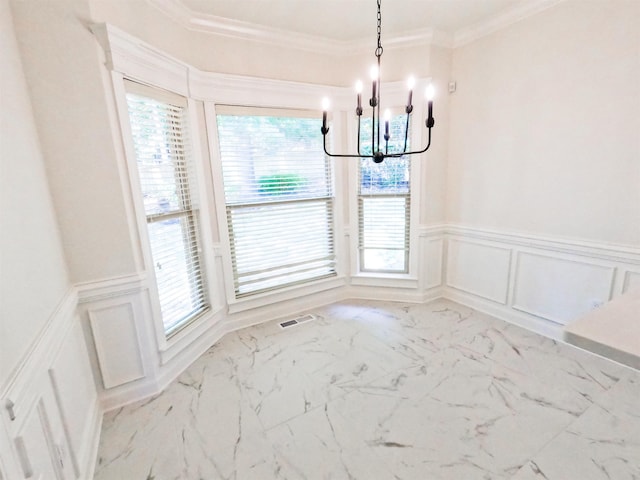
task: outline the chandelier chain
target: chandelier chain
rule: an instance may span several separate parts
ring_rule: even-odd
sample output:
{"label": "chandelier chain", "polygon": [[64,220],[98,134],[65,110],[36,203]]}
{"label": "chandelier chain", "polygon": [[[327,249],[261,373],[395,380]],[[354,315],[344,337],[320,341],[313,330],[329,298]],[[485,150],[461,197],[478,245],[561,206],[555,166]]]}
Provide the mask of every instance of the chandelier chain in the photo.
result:
{"label": "chandelier chain", "polygon": [[377,0],[377,47],[375,51],[375,55],[378,59],[378,63],[382,55],[383,49],[381,42],[381,0]]}

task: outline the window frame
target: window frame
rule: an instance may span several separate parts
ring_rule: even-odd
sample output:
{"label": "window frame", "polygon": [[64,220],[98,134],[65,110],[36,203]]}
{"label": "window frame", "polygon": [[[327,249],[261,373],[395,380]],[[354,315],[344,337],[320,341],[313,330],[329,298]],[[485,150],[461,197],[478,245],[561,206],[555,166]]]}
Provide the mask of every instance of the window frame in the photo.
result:
{"label": "window frame", "polygon": [[[379,274],[404,275],[409,274],[411,246],[411,199],[413,191],[413,178],[411,174],[411,169],[413,162],[411,157],[400,157],[408,161],[409,172],[408,187],[406,192],[402,193],[364,193],[361,191],[362,179],[362,164],[368,162],[374,163],[371,159],[366,159],[358,161],[356,166],[357,176],[357,215],[358,260],[359,272],[366,274]],[[363,216],[366,200],[381,199],[395,199],[400,198],[404,200],[404,211],[405,233],[403,255],[404,268],[401,270],[383,269],[365,268],[365,256],[367,248],[365,248],[364,231],[365,220]],[[399,108],[394,108],[389,110],[394,118],[400,118],[400,122],[404,125],[404,112]],[[410,135],[413,131],[411,122],[409,125],[409,145],[413,144],[413,140]],[[383,167],[388,164],[389,158],[379,165]],[[383,126],[382,122],[379,123],[381,130]]]}
{"label": "window frame", "polygon": [[[338,211],[335,187],[335,165],[330,157],[324,156],[327,191],[327,195],[259,202],[251,201],[243,203],[227,204],[225,189],[218,123],[218,115],[244,115],[269,116],[287,118],[319,119],[322,112],[304,108],[297,108],[215,104],[211,104],[209,108],[207,123],[212,141],[212,168],[218,173],[214,176],[220,178],[220,186],[213,189],[219,194],[216,199],[218,209],[219,228],[225,232],[228,255],[225,255],[225,273],[229,304],[239,304],[273,296],[306,287],[334,281],[339,275],[339,259],[337,241],[337,231],[336,211]],[[241,212],[245,209],[263,206],[277,208],[298,203],[304,205],[321,202],[327,210],[328,220],[327,227],[331,235],[330,246],[333,257],[333,272],[314,278],[244,293],[237,291],[238,285],[236,275],[236,259],[234,259],[233,228],[230,215],[234,212]]]}
{"label": "window frame", "polygon": [[[423,170],[422,165],[429,152],[411,156],[409,177],[410,187],[408,221],[409,219],[409,232],[408,237],[409,247],[406,272],[394,272],[363,270],[361,266],[359,227],[360,169],[357,161],[348,163],[349,188],[349,214],[351,219],[350,232],[350,260],[351,281],[353,285],[410,288],[417,288],[420,267],[418,263],[419,253],[419,237],[421,210],[421,194],[425,184],[422,174]],[[426,141],[427,135],[424,120],[426,113],[426,102],[416,101],[410,118],[410,141],[412,145],[422,146]],[[389,109],[395,116],[405,110],[401,106],[406,100],[406,92],[404,82],[394,82],[389,84],[383,84],[385,95],[384,101],[391,105],[396,105]],[[357,120],[354,115],[348,115],[345,133],[348,137],[347,144],[351,151],[356,150]],[[431,79],[418,81],[418,85],[427,84]],[[363,116],[370,116],[370,109],[365,109]],[[416,92],[421,87],[416,87]]]}
{"label": "window frame", "polygon": [[[182,342],[199,325],[219,309],[215,302],[215,287],[216,281],[210,252],[213,248],[211,233],[207,227],[209,214],[202,165],[202,154],[196,102],[188,96],[123,75],[113,72],[113,82],[117,109],[119,114],[131,205],[130,211],[133,215],[129,223],[136,225],[131,229],[138,247],[135,251],[137,264],[145,273],[150,305],[158,347],[161,353]],[[149,222],[145,208],[128,108],[127,93],[133,93],[169,103],[182,102],[185,108],[185,124],[189,131],[191,174],[189,184],[196,189],[196,195],[191,195],[191,200],[197,207],[188,211],[196,218],[199,233],[198,244],[199,267],[204,279],[202,290],[205,300],[205,306],[178,324],[166,329],[163,320],[158,287],[151,250],[151,243],[148,228]],[[166,214],[152,215],[152,222],[176,216],[172,213]]]}

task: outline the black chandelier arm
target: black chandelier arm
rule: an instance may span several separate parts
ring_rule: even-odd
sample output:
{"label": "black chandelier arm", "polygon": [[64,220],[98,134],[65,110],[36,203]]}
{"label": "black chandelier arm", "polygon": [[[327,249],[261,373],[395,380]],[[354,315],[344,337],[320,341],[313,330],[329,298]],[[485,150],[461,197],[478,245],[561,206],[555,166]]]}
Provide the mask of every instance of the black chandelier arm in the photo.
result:
{"label": "black chandelier arm", "polygon": [[349,158],[374,158],[374,155],[349,154],[335,154],[331,153],[327,150],[326,141],[326,133],[328,133],[328,129],[327,127],[327,132],[323,131],[323,149],[325,154],[330,157]]}
{"label": "black chandelier arm", "polygon": [[[421,150],[412,151],[408,152],[390,153],[392,154],[386,153],[382,154],[382,158],[399,158],[403,156],[408,155],[421,154],[426,152],[430,148],[431,142],[431,129],[433,126],[433,118],[431,118],[432,122],[431,127],[428,127],[428,141],[426,146]],[[331,153],[327,150],[326,141],[326,135],[329,129],[327,127],[325,132],[325,130],[322,131],[323,135],[323,149],[325,154],[330,157],[345,158],[369,158],[373,159],[378,158],[375,154],[368,155],[356,154],[335,154]]]}
{"label": "black chandelier arm", "polygon": [[[375,129],[376,123],[376,111],[377,99],[376,97],[372,97],[371,106],[372,104],[372,119],[371,142],[371,151],[374,152],[377,150],[376,147],[376,127]],[[378,146],[379,148],[379,144],[378,142]]]}
{"label": "black chandelier arm", "polygon": [[373,148],[372,144],[372,153],[379,152],[380,150],[380,119],[382,118],[380,114],[381,100],[381,83],[380,79],[381,71],[381,56],[383,50],[380,41],[380,36],[378,42],[378,49],[376,50],[377,62],[377,91],[376,106],[374,109],[374,115],[377,108],[377,126],[375,120],[375,114],[372,123],[372,128],[375,128],[377,141],[376,142],[377,148]]}
{"label": "black chandelier arm", "polygon": [[411,110],[407,106],[406,113],[406,117],[405,134],[403,151],[406,151],[408,139],[409,125]]}
{"label": "black chandelier arm", "polygon": [[426,152],[430,147],[431,143],[431,128],[428,128],[428,141],[426,146],[421,150],[405,152],[394,153],[390,154],[385,154],[384,157],[387,158],[398,158],[407,155],[421,154]]}
{"label": "black chandelier arm", "polygon": [[360,139],[361,131],[361,114],[362,113],[358,114],[358,123],[357,142],[357,151],[358,155],[361,155]]}

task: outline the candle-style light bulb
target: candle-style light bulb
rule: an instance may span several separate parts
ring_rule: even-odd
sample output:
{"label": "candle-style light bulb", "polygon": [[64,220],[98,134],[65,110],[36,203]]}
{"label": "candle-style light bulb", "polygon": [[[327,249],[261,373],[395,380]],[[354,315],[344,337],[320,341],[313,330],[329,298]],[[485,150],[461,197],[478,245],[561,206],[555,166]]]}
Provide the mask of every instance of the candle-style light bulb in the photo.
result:
{"label": "candle-style light bulb", "polygon": [[433,119],[433,99],[435,95],[435,87],[431,83],[427,86],[425,94],[428,102],[428,107],[427,124],[428,128],[432,127],[434,122]]}
{"label": "candle-style light bulb", "polygon": [[363,84],[361,80],[357,80],[355,87],[357,95],[357,106],[356,113],[357,115],[361,115],[362,113],[361,96],[363,88]]}
{"label": "candle-style light bulb", "polygon": [[434,99],[435,93],[435,89],[433,85],[434,84],[429,84],[426,89],[425,95],[428,101],[432,101]]}
{"label": "candle-style light bulb", "polygon": [[373,65],[370,70],[370,74],[372,82],[372,96],[370,101],[370,105],[374,108],[377,104],[377,85],[378,77],[379,73],[377,65]]}
{"label": "candle-style light bulb", "polygon": [[413,89],[415,85],[415,77],[411,76],[408,79],[407,83],[409,91],[408,98],[408,100],[406,110],[407,114],[411,113],[412,109],[412,99]]}
{"label": "candle-style light bulb", "polygon": [[325,96],[322,100],[323,119],[322,130],[324,134],[326,134],[327,128],[326,129],[327,116],[327,112],[329,108],[329,99]]}
{"label": "candle-style light bulb", "polygon": [[390,138],[389,135],[389,130],[391,115],[391,111],[387,108],[384,113],[385,129],[385,140],[387,140]]}
{"label": "candle-style light bulb", "polygon": [[370,77],[372,81],[376,81],[378,78],[378,68],[375,64],[370,67]]}

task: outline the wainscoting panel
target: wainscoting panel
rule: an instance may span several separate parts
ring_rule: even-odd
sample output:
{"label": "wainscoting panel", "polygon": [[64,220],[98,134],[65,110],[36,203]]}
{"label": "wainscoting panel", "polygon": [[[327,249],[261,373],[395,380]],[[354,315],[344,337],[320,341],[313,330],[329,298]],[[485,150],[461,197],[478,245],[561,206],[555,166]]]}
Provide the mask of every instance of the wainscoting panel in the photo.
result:
{"label": "wainscoting panel", "polygon": [[425,242],[425,257],[423,264],[425,267],[425,289],[429,289],[439,287],[442,285],[443,272],[443,256],[444,240],[441,238],[427,238]]}
{"label": "wainscoting panel", "polygon": [[571,258],[518,251],[517,257],[513,301],[513,308],[557,323],[564,324],[586,313],[611,299],[615,271],[614,267],[595,263],[585,258]]}
{"label": "wainscoting panel", "polygon": [[507,303],[511,257],[511,249],[473,240],[465,240],[457,238],[450,238],[448,242],[447,261],[447,286],[502,304]]}
{"label": "wainscoting panel", "polygon": [[65,340],[65,347],[59,353],[48,372],[55,396],[58,410],[64,424],[64,431],[67,441],[71,446],[71,457],[75,471],[80,472],[93,461],[99,430],[101,414],[99,410],[97,392],[80,320],[76,315],[74,323]]}
{"label": "wainscoting panel", "polygon": [[122,298],[112,304],[89,310],[88,314],[103,383],[105,390],[145,377],[140,344],[136,326],[133,301]]}
{"label": "wainscoting panel", "polygon": [[625,272],[624,278],[623,289],[623,294],[632,289],[640,289],[640,271],[629,271],[631,270]]}

